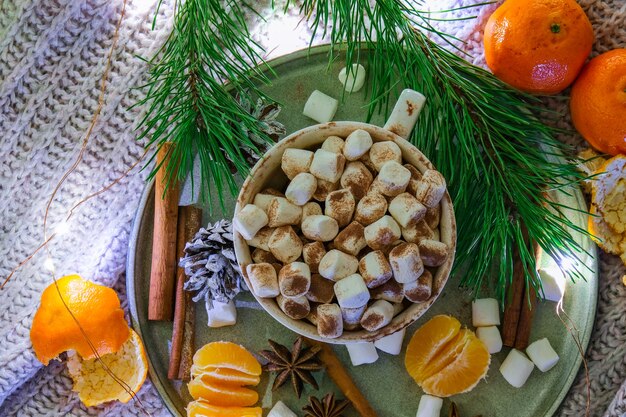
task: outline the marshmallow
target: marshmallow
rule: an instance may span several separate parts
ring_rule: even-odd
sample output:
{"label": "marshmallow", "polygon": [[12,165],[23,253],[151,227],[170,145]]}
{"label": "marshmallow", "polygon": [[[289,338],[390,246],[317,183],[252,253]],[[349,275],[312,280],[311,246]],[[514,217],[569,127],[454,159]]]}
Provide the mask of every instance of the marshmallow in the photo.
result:
{"label": "marshmallow", "polygon": [[302,208],[302,219],[312,215],[322,215],[323,213],[321,207],[318,203],[312,202],[307,202]]}
{"label": "marshmallow", "polygon": [[440,417],[441,407],[442,409],[443,400],[440,398],[424,394],[420,399],[417,412],[416,417]]}
{"label": "marshmallow", "polygon": [[303,115],[312,119],[320,123],[326,123],[332,120],[337,110],[339,104],[337,100],[317,90],[314,90],[306,101],[303,111]]}
{"label": "marshmallow", "polygon": [[355,343],[349,343],[345,345],[348,351],[352,365],[357,366],[364,364],[369,364],[373,363],[377,361],[379,357],[376,348],[372,342],[359,342]]}
{"label": "marshmallow", "polygon": [[342,154],[338,154],[321,149],[315,151],[309,171],[312,174],[319,179],[334,183],[338,182],[343,172],[345,162],[345,158]]}
{"label": "marshmallow", "polygon": [[259,193],[255,195],[253,202],[254,205],[260,208],[265,212],[267,213],[268,211],[269,206],[271,202],[276,196],[271,194]]}
{"label": "marshmallow", "polygon": [[343,154],[348,161],[354,161],[360,158],[369,151],[373,143],[371,136],[367,131],[361,129],[357,129],[350,134],[346,139],[343,149]]}
{"label": "marshmallow", "polygon": [[286,198],[292,203],[301,206],[305,205],[312,197],[317,187],[317,180],[311,173],[298,173],[291,181],[287,187],[285,194]]}
{"label": "marshmallow", "polygon": [[247,240],[247,244],[252,247],[259,248],[265,251],[269,250],[268,242],[269,244],[269,239],[274,229],[267,227],[263,227],[265,228],[260,229],[252,239]]}
{"label": "marshmallow", "polygon": [[318,268],[320,276],[321,274],[324,278],[336,281],[341,280],[357,271],[358,267],[358,261],[356,257],[345,253],[335,249],[332,249],[326,253],[320,262]]}
{"label": "marshmallow", "polygon": [[272,265],[268,263],[260,263],[258,264],[253,264],[247,265],[246,270],[248,277],[252,287],[252,290],[256,296],[263,298],[271,298],[276,297],[280,293],[276,271]]}
{"label": "marshmallow", "polygon": [[267,417],[299,417],[281,401],[277,401],[277,402],[267,415]]}
{"label": "marshmallow", "polygon": [[411,177],[410,171],[395,161],[389,161],[384,163],[380,169],[377,180],[380,185],[382,194],[388,196],[397,196],[405,191]]}
{"label": "marshmallow", "polygon": [[434,230],[438,228],[440,221],[441,210],[439,205],[435,205],[437,206],[431,208],[427,208],[427,210],[424,219],[430,228]]}
{"label": "marshmallow", "polygon": [[357,205],[355,213],[354,220],[366,226],[371,224],[383,217],[387,211],[388,205],[387,201],[381,194],[375,193],[369,193],[361,199]]}
{"label": "marshmallow", "polygon": [[295,298],[288,298],[283,296],[279,294],[276,298],[276,301],[280,309],[289,317],[293,319],[298,320],[302,319],[308,316],[310,312],[310,306],[309,302],[306,297],[303,296]]}
{"label": "marshmallow", "polygon": [[479,339],[485,344],[490,354],[497,353],[501,351],[503,344],[500,332],[496,326],[490,326],[486,327],[480,327],[476,329],[476,334]]}
{"label": "marshmallow", "polygon": [[353,308],[341,308],[343,321],[343,325],[344,329],[350,331],[355,330],[360,328],[360,321],[367,307],[367,304],[362,305],[364,306]]}
{"label": "marshmallow", "polygon": [[281,192],[273,188],[266,188],[259,193],[261,194],[265,194],[274,196],[279,197],[284,197],[284,193]]}
{"label": "marshmallow", "polygon": [[376,171],[380,171],[382,167],[386,162],[390,161],[394,161],[401,165],[402,161],[402,154],[400,149],[398,145],[391,141],[383,141],[374,143],[371,148],[369,154],[369,158],[371,162],[375,167]]}
{"label": "marshmallow", "polygon": [[252,253],[251,257],[255,263],[273,263],[277,262],[277,260],[271,253],[271,252],[258,248],[256,248]]}
{"label": "marshmallow", "polygon": [[359,222],[352,222],[339,233],[334,240],[334,246],[338,249],[353,256],[357,256],[361,250],[367,246],[364,236],[364,228]]}
{"label": "marshmallow", "polygon": [[393,275],[390,264],[384,254],[380,251],[375,251],[369,253],[360,259],[359,264],[359,272],[362,276],[368,288],[376,288],[388,281]]}
{"label": "marshmallow", "polygon": [[342,313],[338,304],[322,304],[317,307],[317,327],[318,333],[321,337],[330,338],[337,338],[343,334],[343,326]]}
{"label": "marshmallow", "polygon": [[514,387],[521,388],[526,382],[534,368],[534,364],[522,353],[516,349],[512,349],[499,368],[500,372],[506,381]]}
{"label": "marshmallow", "polygon": [[425,269],[422,274],[417,280],[409,282],[403,284],[403,288],[405,297],[410,301],[415,303],[427,301],[431,296],[432,292],[432,284],[433,280],[432,273]]}
{"label": "marshmallow", "polygon": [[408,169],[411,174],[411,179],[410,177],[409,183],[406,190],[409,193],[414,196],[417,190],[417,183],[421,180],[422,176],[421,172],[414,166],[410,164],[404,164],[403,166]]}
{"label": "marshmallow", "polygon": [[280,271],[278,278],[280,292],[283,296],[291,298],[299,297],[304,295],[309,291],[311,280],[311,275],[309,267],[306,263],[300,262],[292,262],[292,263],[285,265]]}
{"label": "marshmallow", "polygon": [[343,139],[337,136],[329,136],[322,144],[321,149],[334,153],[341,154],[343,153],[344,141]]}
{"label": "marshmallow", "polygon": [[234,301],[230,300],[226,303],[221,302],[214,300],[210,300],[207,296],[206,301],[206,307],[208,319],[208,326],[212,328],[217,328],[229,326],[236,324],[237,317],[237,313]]}
{"label": "marshmallow", "polygon": [[314,242],[308,243],[303,246],[303,258],[305,262],[310,266],[311,272],[316,273],[318,272],[318,266],[321,260],[324,256],[326,254],[326,250],[324,246],[321,242],[318,241]]}
{"label": "marshmallow", "polygon": [[341,177],[340,182],[341,187],[349,190],[357,201],[361,199],[368,193],[368,190],[373,180],[373,175],[361,161],[354,161],[348,163]]}
{"label": "marshmallow", "polygon": [[284,197],[275,197],[268,207],[269,227],[276,227],[288,225],[296,225],[300,223],[302,216],[302,208],[292,203]]}
{"label": "marshmallow", "polygon": [[284,151],[281,160],[281,168],[288,178],[290,180],[294,178],[297,174],[302,173],[309,172],[310,167],[313,159],[313,152],[306,150],[293,148],[289,148]]}
{"label": "marshmallow", "polygon": [[382,300],[378,300],[367,308],[360,322],[361,326],[366,330],[371,331],[375,331],[389,324],[393,318],[394,308],[388,301]]}
{"label": "marshmallow", "polygon": [[396,303],[392,303],[392,304],[394,311],[393,313],[394,317],[404,310],[405,309],[404,305],[400,302]]}
{"label": "marshmallow", "polygon": [[405,228],[411,224],[414,224],[423,219],[427,210],[415,197],[408,193],[402,193],[394,198],[389,205],[389,212],[399,225],[403,228]]}
{"label": "marshmallow", "polygon": [[338,222],[333,218],[326,215],[313,215],[305,218],[302,223],[301,228],[302,232],[306,238],[317,241],[329,241],[335,238],[339,230]]}
{"label": "marshmallow", "polygon": [[431,240],[435,238],[435,235],[432,229],[430,229],[425,220],[421,220],[414,224],[411,224],[401,230],[402,236],[407,242],[412,243],[417,243],[423,240]]}
{"label": "marshmallow", "polygon": [[362,277],[358,274],[352,274],[340,280],[334,284],[334,289],[339,305],[343,308],[356,308],[367,304],[370,298],[370,293]]}
{"label": "marshmallow", "polygon": [[364,86],[366,73],[365,69],[362,65],[358,64],[352,64],[350,68],[346,67],[342,68],[338,74],[338,78],[341,83],[344,87],[345,91],[350,93],[357,92]]}
{"label": "marshmallow", "polygon": [[330,303],[334,298],[334,282],[326,279],[318,274],[313,274],[311,277],[311,281],[309,291],[305,295],[308,300],[312,302],[321,303]]}
{"label": "marshmallow", "polygon": [[485,298],[472,301],[472,322],[474,327],[482,327],[500,325],[499,305],[497,300],[493,298]]}
{"label": "marshmallow", "polygon": [[386,215],[364,228],[365,239],[368,245],[375,250],[382,249],[392,244],[401,237],[401,231],[399,226],[391,216]]}
{"label": "marshmallow", "polygon": [[434,267],[442,265],[446,260],[448,256],[448,248],[446,244],[439,241],[433,240],[421,240],[418,244],[420,255],[425,266]]}
{"label": "marshmallow", "polygon": [[313,196],[316,201],[325,202],[326,198],[330,192],[334,191],[338,189],[340,185],[339,181],[334,183],[317,178],[317,188]]}
{"label": "marshmallow", "polygon": [[389,257],[395,280],[398,282],[403,284],[415,281],[421,276],[424,271],[424,266],[420,257],[420,253],[417,245],[412,243],[402,243],[394,248],[390,253]]}
{"label": "marshmallow", "polygon": [[317,326],[317,308],[312,308],[310,312],[305,318],[307,320],[312,324],[315,326]]}
{"label": "marshmallow", "polygon": [[559,357],[550,344],[547,338],[543,338],[532,343],[527,347],[526,352],[529,357],[541,372],[546,372],[551,369],[557,364]]}
{"label": "marshmallow", "polygon": [[289,263],[294,261],[300,257],[303,245],[301,241],[291,226],[282,226],[275,229],[270,238],[268,246],[272,254],[280,261],[284,263]]}
{"label": "marshmallow", "polygon": [[326,199],[325,210],[325,215],[333,218],[338,222],[339,227],[343,227],[349,224],[352,219],[356,204],[354,197],[348,189],[342,189],[329,193]]}
{"label": "marshmallow", "polygon": [[404,327],[403,329],[392,334],[384,337],[375,341],[374,344],[376,348],[382,351],[392,355],[398,355],[401,351],[406,330]]}
{"label": "marshmallow", "polygon": [[268,217],[264,211],[258,207],[252,204],[248,204],[240,210],[236,215],[234,221],[235,229],[242,235],[244,239],[249,240],[255,237],[256,233],[268,223]]}
{"label": "marshmallow", "polygon": [[372,299],[380,299],[388,301],[392,303],[399,303],[403,301],[404,297],[404,290],[403,285],[392,279],[390,279],[382,285],[372,289],[370,293]]}
{"label": "marshmallow", "polygon": [[360,159],[360,160],[368,169],[373,175],[377,175],[377,170],[370,157],[371,150],[370,148],[370,152],[367,153],[363,155]]}
{"label": "marshmallow", "polygon": [[446,184],[445,179],[442,174],[435,170],[430,169],[425,171],[420,182],[418,183],[417,190],[415,195],[418,200],[427,207],[432,208],[438,205],[446,191]]}

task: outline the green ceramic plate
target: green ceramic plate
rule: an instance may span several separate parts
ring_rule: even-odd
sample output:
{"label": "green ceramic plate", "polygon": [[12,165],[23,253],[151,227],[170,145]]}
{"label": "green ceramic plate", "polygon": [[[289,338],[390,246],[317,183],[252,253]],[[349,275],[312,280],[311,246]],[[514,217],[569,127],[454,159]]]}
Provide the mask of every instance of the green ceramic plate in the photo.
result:
{"label": "green ceramic plate", "polygon": [[[466,417],[481,414],[485,417],[533,417],[552,416],[571,385],[582,362],[574,342],[556,315],[554,303],[546,302],[538,306],[531,341],[547,336],[561,358],[556,367],[544,374],[535,369],[528,382],[522,389],[514,389],[503,379],[498,370],[509,349],[493,355],[488,377],[471,392],[453,397]],[[152,241],[152,227],[154,192],[151,183],[145,191],[134,222],[128,255],[127,278],[128,294],[133,326],[143,339],[147,349],[151,378],[167,406],[175,416],[185,416],[185,404],[191,399],[184,385],[167,380],[168,347],[172,329],[171,323],[147,321],[147,307]],[[272,85],[264,88],[269,95],[283,104],[279,119],[286,126],[288,133],[312,124],[301,112],[305,102],[314,88],[337,98],[342,90],[336,76],[344,63],[339,59],[329,69],[327,61],[327,47],[323,46],[281,57],[271,62],[277,74]],[[404,352],[398,357],[382,353],[375,364],[352,367],[344,346],[333,346],[351,373],[354,379],[381,417],[411,417],[415,415],[422,392],[404,370]],[[267,348],[267,339],[271,338],[285,344],[291,344],[296,335],[279,324],[261,309],[250,294],[239,295],[238,322],[236,326],[219,329],[207,328],[204,305],[199,305],[196,327],[196,347],[217,340],[228,340],[242,344],[254,352]],[[585,348],[588,343],[595,314],[597,295],[596,256],[589,256],[586,262],[590,268],[585,281],[567,287],[564,307],[579,329]],[[466,326],[471,326],[471,298],[467,293],[458,289],[459,276],[452,276],[442,294],[430,310],[407,330],[409,335],[432,316],[443,313],[454,315]],[[281,400],[298,413],[309,395],[321,395],[337,390],[323,372],[315,374],[321,388],[317,391],[307,388],[301,400],[296,398],[288,384],[272,393],[270,389],[270,376],[264,374],[258,389],[265,413],[277,400]],[[358,93],[346,96],[336,115],[335,120],[365,121],[365,97],[364,89]],[[582,195],[577,191],[573,196],[559,195],[561,201],[573,207],[586,207]],[[595,246],[586,238],[581,243],[590,253],[595,254]],[[585,227],[585,217],[572,211],[573,217],[581,227]],[[372,124],[383,125],[383,115],[372,119]],[[447,415],[449,401],[445,401],[442,415]],[[234,208],[234,198],[228,208],[230,217]],[[346,416],[356,416],[352,410]]]}

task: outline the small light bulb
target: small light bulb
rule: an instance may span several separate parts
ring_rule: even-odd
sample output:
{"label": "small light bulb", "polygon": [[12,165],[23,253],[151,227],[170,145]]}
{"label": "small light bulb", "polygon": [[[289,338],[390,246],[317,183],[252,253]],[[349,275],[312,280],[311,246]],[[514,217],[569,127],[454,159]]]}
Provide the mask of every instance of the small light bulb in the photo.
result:
{"label": "small light bulb", "polygon": [[51,272],[54,272],[55,270],[54,264],[52,258],[48,257],[44,262],[43,266],[44,266],[45,269]]}

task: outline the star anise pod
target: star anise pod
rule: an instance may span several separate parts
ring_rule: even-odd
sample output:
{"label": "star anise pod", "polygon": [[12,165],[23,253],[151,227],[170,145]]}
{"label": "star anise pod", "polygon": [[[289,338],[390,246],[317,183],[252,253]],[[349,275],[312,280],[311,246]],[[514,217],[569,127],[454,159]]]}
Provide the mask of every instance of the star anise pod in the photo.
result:
{"label": "star anise pod", "polygon": [[288,348],[272,340],[268,340],[272,350],[264,350],[258,353],[267,360],[268,364],[264,366],[265,370],[271,372],[278,372],[273,384],[272,391],[282,386],[289,378],[299,399],[305,382],[318,389],[318,385],[311,372],[323,369],[322,365],[316,357],[320,349],[316,346],[302,349],[303,337],[297,337],[290,352]]}
{"label": "star anise pod", "polygon": [[302,408],[305,413],[305,417],[341,417],[341,413],[345,410],[350,403],[348,400],[343,400],[339,401],[334,398],[334,394],[330,393],[324,396],[321,400],[315,397],[309,397],[309,404]]}

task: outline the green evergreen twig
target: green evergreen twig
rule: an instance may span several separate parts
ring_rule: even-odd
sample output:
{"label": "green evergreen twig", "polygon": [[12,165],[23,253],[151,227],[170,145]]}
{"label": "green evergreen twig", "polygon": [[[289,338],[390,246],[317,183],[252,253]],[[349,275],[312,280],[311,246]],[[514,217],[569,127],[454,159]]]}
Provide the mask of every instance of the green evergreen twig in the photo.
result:
{"label": "green evergreen twig", "polygon": [[[535,243],[556,260],[578,259],[583,250],[567,229],[586,233],[563,214],[563,207],[550,199],[548,191],[566,189],[582,178],[573,163],[565,162],[557,156],[566,148],[554,138],[555,130],[542,123],[533,115],[541,111],[539,99],[512,89],[487,72],[471,64],[431,40],[425,33],[437,35],[452,47],[455,38],[439,31],[430,23],[432,12],[423,12],[403,0],[377,1],[372,8],[368,0],[303,0],[300,13],[308,17],[313,32],[328,31],[331,44],[330,61],[340,52],[345,54],[348,68],[354,63],[365,63],[368,69],[370,102],[368,110],[370,118],[375,112],[388,109],[391,92],[405,86],[418,90],[428,98],[411,139],[446,177],[455,206],[458,230],[456,271],[463,274],[461,283],[479,294],[485,284],[495,289],[501,302],[505,302],[506,290],[512,279],[513,257],[516,247],[525,266],[527,283],[541,294],[541,281],[535,273]],[[584,278],[578,269],[566,270],[571,279]],[[525,225],[528,231],[528,238],[521,233]],[[496,280],[485,282],[485,279],[495,275]]]}

